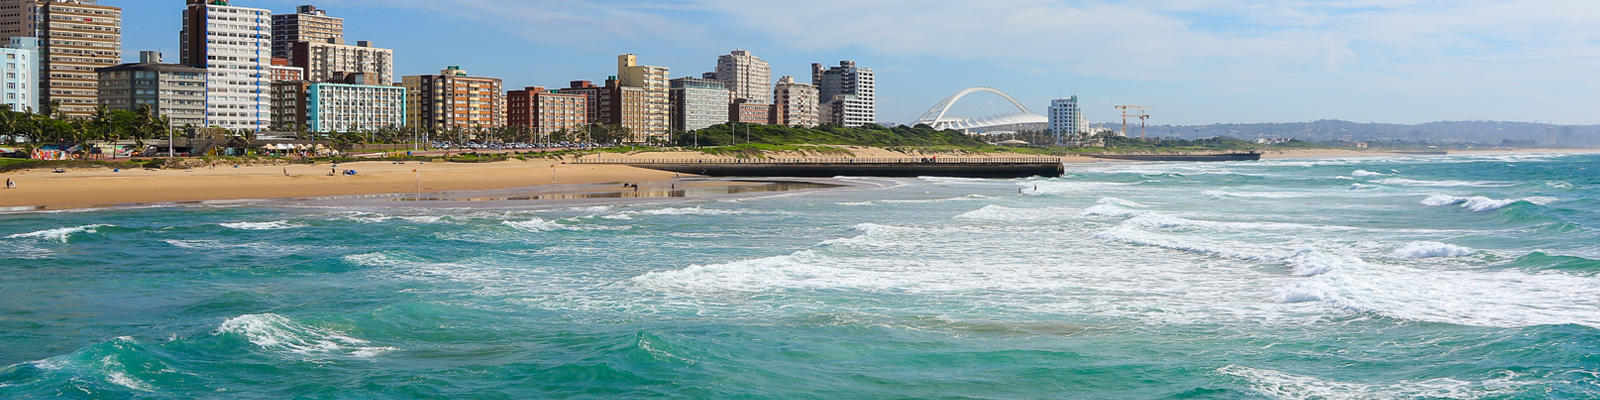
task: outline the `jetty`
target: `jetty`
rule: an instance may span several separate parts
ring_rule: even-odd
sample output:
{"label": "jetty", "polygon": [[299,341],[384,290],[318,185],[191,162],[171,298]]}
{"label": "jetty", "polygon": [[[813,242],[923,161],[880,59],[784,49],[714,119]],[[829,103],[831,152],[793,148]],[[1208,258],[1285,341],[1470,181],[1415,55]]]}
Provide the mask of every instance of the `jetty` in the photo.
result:
{"label": "jetty", "polygon": [[1085,154],[1086,157],[1113,160],[1136,161],[1164,161],[1187,162],[1215,162],[1238,161],[1257,161],[1261,159],[1262,154],[1254,152],[1238,153],[1194,154]]}
{"label": "jetty", "polygon": [[610,164],[714,177],[826,177],[845,176],[868,177],[917,177],[921,176],[983,178],[1057,177],[1064,175],[1064,167],[1059,158],[1049,157],[1021,158],[806,158],[716,159],[669,159],[651,160],[629,159],[579,159],[575,164]]}

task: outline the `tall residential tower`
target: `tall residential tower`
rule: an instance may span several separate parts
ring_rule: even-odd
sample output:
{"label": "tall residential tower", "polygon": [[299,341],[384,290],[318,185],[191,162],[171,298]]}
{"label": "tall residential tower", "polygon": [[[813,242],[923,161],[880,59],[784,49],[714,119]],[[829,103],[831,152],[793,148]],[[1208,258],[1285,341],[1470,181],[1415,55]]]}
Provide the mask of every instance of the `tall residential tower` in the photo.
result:
{"label": "tall residential tower", "polygon": [[858,67],[854,61],[840,61],[839,66],[823,69],[821,64],[812,64],[812,74],[813,84],[817,86],[822,107],[822,123],[853,127],[876,123],[875,104],[875,77],[872,69]]}
{"label": "tall residential tower", "polygon": [[1075,95],[1068,98],[1053,99],[1048,110],[1048,130],[1056,139],[1058,145],[1064,144],[1065,138],[1075,138],[1087,132],[1086,121],[1083,116],[1077,99]]}
{"label": "tall residential tower", "polygon": [[270,101],[271,40],[270,11],[265,9],[231,6],[228,0],[187,0],[188,5],[183,14],[183,27],[180,37],[181,64],[207,69],[207,110],[206,125],[231,129],[260,130],[268,128],[271,116]]}
{"label": "tall residential tower", "polygon": [[749,103],[772,104],[772,93],[768,91],[771,80],[771,69],[768,63],[744,50],[734,50],[730,54],[719,56],[714,77],[722,82],[730,92],[733,99],[745,99]]}
{"label": "tall residential tower", "polygon": [[668,72],[668,67],[638,65],[636,56],[632,54],[618,55],[618,86],[639,88],[643,90],[644,101],[641,113],[642,126],[632,133],[636,136],[629,141],[645,141],[651,138],[664,138],[669,132],[669,112],[670,108]]}
{"label": "tall residential tower", "polygon": [[292,58],[293,45],[297,42],[327,42],[343,43],[343,18],[327,16],[326,11],[311,5],[300,5],[293,14],[272,14],[272,57],[289,58],[292,64],[297,63]]}
{"label": "tall residential tower", "polygon": [[60,111],[68,116],[81,118],[93,115],[98,99],[98,75],[96,69],[116,65],[121,61],[121,8],[97,4],[97,0],[0,0],[0,35],[8,40],[14,37],[35,37],[38,41],[39,79],[39,101],[41,105],[54,102],[60,105]]}

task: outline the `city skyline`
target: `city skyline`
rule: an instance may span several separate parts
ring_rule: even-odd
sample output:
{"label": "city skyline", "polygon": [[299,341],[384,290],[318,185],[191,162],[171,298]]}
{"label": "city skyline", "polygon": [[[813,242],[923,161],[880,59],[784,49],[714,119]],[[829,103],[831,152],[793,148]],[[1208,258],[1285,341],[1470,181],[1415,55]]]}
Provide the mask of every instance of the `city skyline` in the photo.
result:
{"label": "city skyline", "polygon": [[[559,2],[531,4],[460,0],[390,2],[239,0],[238,5],[287,13],[306,3],[345,19],[347,35],[396,50],[395,75],[425,74],[447,65],[463,65],[476,75],[502,77],[509,87],[558,87],[570,80],[600,81],[610,74],[615,55],[630,53],[672,70],[671,79],[714,71],[717,56],[735,49],[751,50],[772,65],[771,77],[804,76],[809,64],[853,60],[877,70],[879,121],[906,124],[942,98],[968,86],[991,86],[1010,93],[1041,114],[1051,99],[1078,95],[1091,123],[1116,120],[1115,104],[1153,104],[1151,123],[1278,122],[1329,119],[1406,123],[1446,120],[1499,120],[1585,124],[1600,122],[1584,111],[1600,108],[1593,94],[1600,84],[1586,76],[1599,65],[1600,34],[1592,27],[1595,5],[1573,1],[1535,4],[1524,2],[1368,2],[1237,4],[1231,1],[1066,6],[1044,1],[988,2],[979,7],[957,2],[912,7],[894,2],[868,4],[820,3],[815,8],[856,7],[859,12],[842,20],[806,23],[822,13],[782,4],[752,4],[704,0],[664,6],[630,2],[613,3]],[[102,4],[124,7],[124,61],[134,59],[141,49],[177,55],[175,34],[181,4],[104,0]],[[973,115],[1003,108],[1001,98],[974,96],[956,109]]]}

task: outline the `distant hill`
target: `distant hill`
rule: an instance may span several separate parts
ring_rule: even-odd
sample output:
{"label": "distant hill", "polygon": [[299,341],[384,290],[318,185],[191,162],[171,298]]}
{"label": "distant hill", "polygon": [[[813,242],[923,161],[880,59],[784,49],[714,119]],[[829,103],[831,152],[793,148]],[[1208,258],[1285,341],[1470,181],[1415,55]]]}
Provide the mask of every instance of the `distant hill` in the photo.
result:
{"label": "distant hill", "polygon": [[[1490,121],[1450,121],[1415,124],[1360,123],[1340,120],[1320,120],[1312,122],[1284,123],[1250,123],[1195,125],[1153,125],[1147,127],[1147,136],[1189,139],[1219,137],[1230,137],[1242,139],[1269,138],[1286,138],[1317,142],[1343,141],[1347,142],[1364,141],[1371,142],[1392,141],[1423,142],[1444,144],[1467,143],[1500,145],[1571,147],[1600,147],[1600,125],[1558,125],[1537,123]],[[1107,128],[1120,129],[1120,121],[1103,124]],[[1137,136],[1137,127],[1130,126],[1129,136]]]}

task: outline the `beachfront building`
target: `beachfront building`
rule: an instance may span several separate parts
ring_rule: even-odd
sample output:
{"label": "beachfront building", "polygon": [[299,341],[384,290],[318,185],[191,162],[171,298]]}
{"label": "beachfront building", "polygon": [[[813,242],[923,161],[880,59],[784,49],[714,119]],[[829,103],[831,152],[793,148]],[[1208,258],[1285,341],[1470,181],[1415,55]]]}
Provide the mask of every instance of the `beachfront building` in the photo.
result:
{"label": "beachfront building", "polygon": [[270,116],[271,121],[270,126],[272,131],[289,132],[295,132],[309,129],[306,113],[306,96],[310,84],[304,80],[290,81],[275,82],[271,83],[270,102],[271,111]]}
{"label": "beachfront building", "polygon": [[0,38],[34,38],[38,47],[36,58],[40,71],[34,74],[39,80],[36,86],[38,104],[55,103],[60,105],[58,110],[69,117],[82,118],[92,116],[98,103],[99,77],[95,69],[117,65],[121,60],[121,8],[112,6],[101,5],[95,0],[0,0]]}
{"label": "beachfront building", "polygon": [[342,18],[328,16],[326,11],[311,5],[302,5],[297,7],[296,12],[291,14],[275,14],[271,16],[272,30],[272,57],[291,59],[294,43],[301,42],[342,43],[344,38],[343,22]]}
{"label": "beachfront building", "polygon": [[303,68],[290,66],[287,59],[278,57],[273,57],[269,68],[270,74],[270,81],[275,83],[277,82],[298,81],[305,80],[305,77]]}
{"label": "beachfront building", "polygon": [[227,0],[187,0],[188,5],[183,14],[183,28],[180,36],[181,64],[207,69],[207,114],[206,125],[229,129],[262,130],[267,128],[270,121],[270,91],[271,87],[270,66],[270,12],[265,9],[231,6]]}
{"label": "beachfront building", "polygon": [[570,93],[560,93],[540,87],[527,88],[508,92],[506,96],[507,124],[512,127],[526,130],[537,135],[546,135],[562,131],[572,132],[581,131],[588,122],[588,96],[584,94]]}
{"label": "beachfront building", "polygon": [[631,127],[635,136],[630,141],[642,142],[654,138],[664,138],[668,134],[670,103],[668,74],[670,70],[666,67],[638,65],[636,56],[632,54],[618,55],[617,65],[618,73],[617,86],[639,88],[644,97],[642,107],[637,114],[641,121],[637,129]]}
{"label": "beachfront building", "polygon": [[714,75],[716,79],[721,81],[730,93],[731,99],[745,99],[752,103],[759,103],[768,104],[772,103],[772,93],[768,91],[771,80],[771,69],[768,63],[744,50],[734,50],[729,54],[719,56]]}
{"label": "beachfront building", "polygon": [[457,129],[475,130],[496,128],[505,126],[505,100],[500,78],[470,76],[458,66],[449,66],[436,75],[404,76],[403,85],[407,91],[407,104],[405,108],[408,125],[430,131]]}
{"label": "beachfront building", "polygon": [[711,79],[685,77],[670,80],[671,122],[671,129],[675,132],[693,131],[728,122],[729,110],[729,93],[722,81]]}
{"label": "beachfront building", "polygon": [[306,86],[305,105],[306,124],[308,132],[371,132],[383,128],[397,128],[406,124],[406,88],[396,86],[329,83],[311,83]]}
{"label": "beachfront building", "polygon": [[585,117],[588,123],[606,123],[602,115],[599,111],[602,98],[609,96],[609,89],[601,86],[596,86],[592,82],[583,80],[570,81],[567,88],[558,89],[557,93],[581,95],[585,97]]}
{"label": "beachfront building", "polygon": [[302,41],[294,43],[289,59],[291,64],[304,70],[306,80],[314,82],[350,82],[350,77],[358,74],[367,79],[356,83],[370,85],[386,85],[394,83],[393,66],[393,50],[374,47],[370,41],[360,41],[355,45],[344,45],[341,37],[317,41]]}
{"label": "beachfront building", "polygon": [[1082,113],[1076,95],[1066,98],[1053,99],[1048,110],[1048,131],[1055,136],[1058,145],[1063,144],[1066,138],[1076,138],[1087,133],[1087,122]]}
{"label": "beachfront building", "polygon": [[798,83],[791,76],[783,76],[774,88],[774,123],[787,126],[812,127],[819,125],[819,107],[818,92],[816,86],[808,84]]}
{"label": "beachfront building", "polygon": [[733,122],[749,124],[770,124],[773,116],[772,113],[773,107],[769,104],[754,103],[744,99],[736,99],[730,107],[729,112],[729,122]]}
{"label": "beachfront building", "polygon": [[38,76],[40,69],[37,39],[26,37],[12,37],[5,48],[0,48],[0,102],[13,111],[32,112],[39,109]]}
{"label": "beachfront building", "polygon": [[854,127],[875,123],[876,119],[875,106],[875,76],[872,69],[858,67],[854,61],[847,60],[839,62],[839,66],[823,69],[821,64],[812,64],[812,83],[817,86],[820,101],[829,109],[822,114],[826,118],[820,123]]}
{"label": "beachfront building", "polygon": [[159,116],[167,117],[174,127],[200,127],[205,125],[206,109],[206,70],[185,65],[163,63],[160,52],[142,51],[138,63],[129,63],[96,69],[98,103],[110,110],[136,111],[143,105],[148,105]]}

